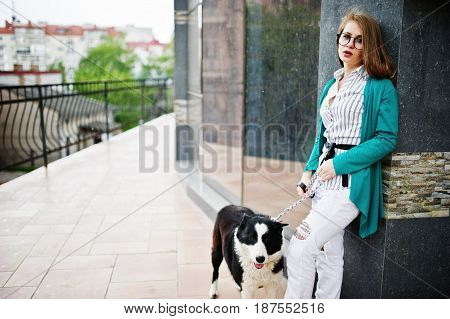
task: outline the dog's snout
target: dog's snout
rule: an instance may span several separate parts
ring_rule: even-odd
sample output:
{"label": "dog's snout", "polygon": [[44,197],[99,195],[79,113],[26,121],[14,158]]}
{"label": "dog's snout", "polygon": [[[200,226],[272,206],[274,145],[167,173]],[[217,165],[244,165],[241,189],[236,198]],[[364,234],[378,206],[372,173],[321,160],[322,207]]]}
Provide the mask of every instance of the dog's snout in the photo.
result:
{"label": "dog's snout", "polygon": [[259,263],[264,263],[265,259],[265,257],[263,256],[258,256],[257,258],[256,256],[256,261]]}

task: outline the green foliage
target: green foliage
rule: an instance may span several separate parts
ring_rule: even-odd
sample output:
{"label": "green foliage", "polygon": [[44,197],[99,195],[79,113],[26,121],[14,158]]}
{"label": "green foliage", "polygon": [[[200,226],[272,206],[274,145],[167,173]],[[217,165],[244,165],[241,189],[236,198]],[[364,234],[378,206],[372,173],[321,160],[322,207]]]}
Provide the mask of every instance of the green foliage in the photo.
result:
{"label": "green foliage", "polygon": [[[75,82],[120,80],[120,81],[107,84],[108,93],[107,100],[109,106],[115,108],[114,117],[115,122],[120,124],[122,130],[124,131],[136,126],[141,118],[141,108],[143,105],[144,111],[144,122],[151,118],[150,113],[154,116],[160,114],[161,110],[157,110],[153,109],[157,100],[165,99],[164,92],[161,88],[154,88],[146,87],[142,90],[140,82],[134,81],[129,81],[132,77],[132,72],[134,65],[137,61],[137,57],[131,50],[127,48],[122,38],[115,38],[107,37],[103,43],[96,47],[88,51],[87,57],[81,60],[78,68],[75,72]],[[87,96],[100,101],[105,102],[105,98],[103,94],[93,95],[87,92],[94,90],[104,90],[103,84],[96,85],[77,85],[76,88],[79,93],[85,91]],[[156,59],[161,65],[160,70],[170,70],[169,56],[165,56],[160,59]],[[155,63],[150,69],[156,68],[157,63]]]}
{"label": "green foliage", "polygon": [[51,71],[57,70],[61,72],[62,76],[62,82],[65,83],[66,81],[66,72],[65,67],[62,61],[56,61],[54,62],[48,66],[48,69]]}
{"label": "green foliage", "polygon": [[75,72],[75,81],[95,81],[128,79],[132,78],[132,70],[137,58],[135,54],[131,50],[127,48],[122,38],[114,37],[106,37],[104,42],[96,47],[90,49],[87,56],[81,60],[79,66]]}
{"label": "green foliage", "polygon": [[151,54],[149,56],[146,64],[143,65],[140,76],[141,78],[154,77],[173,77],[174,69],[174,43],[173,38],[166,49],[165,54],[158,56]]}

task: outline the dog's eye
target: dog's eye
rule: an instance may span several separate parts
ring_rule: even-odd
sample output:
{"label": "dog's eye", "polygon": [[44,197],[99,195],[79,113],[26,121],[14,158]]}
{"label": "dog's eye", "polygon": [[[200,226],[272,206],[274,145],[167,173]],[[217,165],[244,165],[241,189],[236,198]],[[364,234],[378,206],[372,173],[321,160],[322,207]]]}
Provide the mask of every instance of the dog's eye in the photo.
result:
{"label": "dog's eye", "polygon": [[248,239],[252,241],[256,241],[257,240],[257,236],[256,232],[253,232],[248,235]]}

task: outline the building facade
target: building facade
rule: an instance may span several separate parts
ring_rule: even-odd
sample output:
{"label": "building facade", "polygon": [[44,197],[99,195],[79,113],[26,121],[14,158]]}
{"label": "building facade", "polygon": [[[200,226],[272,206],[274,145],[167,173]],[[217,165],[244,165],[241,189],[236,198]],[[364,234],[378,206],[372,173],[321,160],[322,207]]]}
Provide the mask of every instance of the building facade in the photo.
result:
{"label": "building facade", "polygon": [[61,25],[52,25],[44,23],[32,24],[10,23],[5,20],[5,26],[0,28],[0,71],[48,71],[51,64],[63,63],[66,73],[66,81],[71,83],[74,79],[74,73],[78,66],[81,59],[87,55],[88,50],[101,44],[106,36],[118,36],[122,34],[128,47],[139,57],[134,74],[138,76],[143,64],[147,63],[148,56],[152,54],[158,56],[166,52],[167,45],[161,43],[155,39],[151,28],[141,28],[132,26],[122,27],[102,27],[86,24],[81,26],[71,25],[67,26]]}

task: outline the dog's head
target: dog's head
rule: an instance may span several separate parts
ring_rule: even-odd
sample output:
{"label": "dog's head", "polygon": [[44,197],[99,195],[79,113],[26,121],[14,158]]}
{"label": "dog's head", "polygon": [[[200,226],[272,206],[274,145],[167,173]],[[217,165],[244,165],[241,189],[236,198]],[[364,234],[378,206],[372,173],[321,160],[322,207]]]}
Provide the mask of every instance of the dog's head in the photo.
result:
{"label": "dog's head", "polygon": [[242,220],[236,232],[236,236],[242,249],[247,257],[251,259],[257,269],[262,269],[266,263],[277,260],[282,256],[283,234],[283,227],[289,225],[271,220],[269,217],[259,215],[253,216],[244,215]]}

